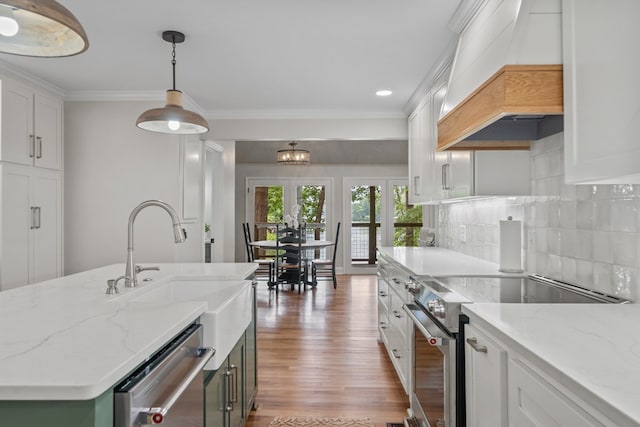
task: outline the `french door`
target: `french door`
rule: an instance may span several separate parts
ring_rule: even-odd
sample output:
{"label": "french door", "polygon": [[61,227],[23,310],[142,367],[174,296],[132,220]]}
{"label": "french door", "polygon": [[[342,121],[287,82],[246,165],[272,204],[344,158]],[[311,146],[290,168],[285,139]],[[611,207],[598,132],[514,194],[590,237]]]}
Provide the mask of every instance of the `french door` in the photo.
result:
{"label": "french door", "polygon": [[406,179],[364,178],[345,178],[343,191],[344,197],[344,243],[343,262],[346,274],[371,274],[374,270],[376,263],[376,248],[383,246],[413,246],[417,245],[419,230],[422,225],[422,207],[408,205],[408,187]]}
{"label": "french door", "polygon": [[[334,239],[336,222],[332,217],[332,179],[320,178],[247,178],[246,222],[249,222],[254,240],[267,240],[275,237],[268,230],[260,225],[267,223],[291,223],[294,219],[300,223],[308,225],[307,234],[308,239],[325,240]],[[324,256],[324,251],[315,256]]]}

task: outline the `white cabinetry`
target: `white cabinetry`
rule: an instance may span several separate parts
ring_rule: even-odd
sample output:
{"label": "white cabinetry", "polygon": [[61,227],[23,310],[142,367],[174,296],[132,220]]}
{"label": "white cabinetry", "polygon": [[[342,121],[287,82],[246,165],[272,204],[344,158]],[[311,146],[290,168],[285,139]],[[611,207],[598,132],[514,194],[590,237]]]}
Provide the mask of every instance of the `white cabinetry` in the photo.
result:
{"label": "white cabinetry", "polygon": [[412,323],[401,306],[410,301],[410,296],[404,285],[409,281],[409,274],[393,261],[388,259],[378,251],[378,331],[379,341],[383,342],[394,367],[407,395],[410,389],[411,349],[411,339]]}
{"label": "white cabinetry", "polygon": [[431,168],[434,151],[430,145],[431,125],[432,127],[431,118],[432,113],[430,96],[427,96],[410,116],[408,123],[409,165],[409,203],[414,204],[420,204],[430,201],[432,197],[430,193],[431,175]]}
{"label": "white cabinetry", "polygon": [[62,198],[61,173],[57,171],[5,163],[0,165],[1,189],[1,211],[0,232],[2,236],[0,246],[0,291],[57,277],[62,276]]}
{"label": "white cabinetry", "polygon": [[409,118],[409,171],[410,203],[427,203],[472,196],[495,196],[528,195],[530,191],[529,186],[529,169],[530,165],[529,152],[525,150],[488,151],[463,151],[457,150],[436,152],[437,144],[437,126],[447,89],[446,72],[434,84],[430,91]]}
{"label": "white cabinetry", "polygon": [[637,141],[640,130],[640,81],[640,57],[637,53],[637,42],[640,38],[640,28],[637,24],[637,18],[640,14],[640,2],[630,0],[613,2],[605,0],[563,0],[563,40],[565,127],[565,173],[567,182],[580,184],[595,183],[640,183],[640,146]]}
{"label": "white cabinetry", "polygon": [[507,387],[507,352],[502,346],[472,325],[467,325],[466,330],[465,354],[466,388],[467,427],[507,427],[507,395],[505,391]]}
{"label": "white cabinetry", "polygon": [[588,405],[550,375],[546,373],[534,363],[507,345],[485,328],[476,326],[472,317],[470,324],[465,326],[465,353],[466,417],[468,426],[508,426],[531,427],[566,426],[612,426],[617,425],[596,409]]}
{"label": "white cabinetry", "polygon": [[60,170],[62,166],[62,101],[58,98],[50,96],[26,86],[8,79],[2,79],[0,83],[1,87],[1,111],[0,160],[8,162]]}

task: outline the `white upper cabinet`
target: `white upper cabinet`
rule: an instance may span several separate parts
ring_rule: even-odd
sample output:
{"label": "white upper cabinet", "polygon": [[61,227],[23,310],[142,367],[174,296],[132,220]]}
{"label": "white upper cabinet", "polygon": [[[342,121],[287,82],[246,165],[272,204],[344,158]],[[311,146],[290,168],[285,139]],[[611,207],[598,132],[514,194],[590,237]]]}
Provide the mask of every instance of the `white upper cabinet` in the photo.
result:
{"label": "white upper cabinet", "polygon": [[567,183],[582,184],[609,183],[640,184],[640,145],[637,141],[640,130],[640,57],[637,44],[640,39],[640,27],[637,22],[640,12],[640,3],[636,0],[563,0],[563,38],[565,125],[565,170]]}
{"label": "white upper cabinet", "polygon": [[416,109],[410,116],[408,123],[409,165],[409,203],[414,204],[420,204],[430,201],[430,196],[428,187],[431,180],[428,168],[430,152],[428,148],[428,136],[430,133],[430,124],[431,108],[430,97],[428,96]]}
{"label": "white upper cabinet", "polygon": [[0,160],[24,165],[35,166],[58,170],[62,169],[62,129],[63,125],[62,112],[62,102],[59,98],[39,92],[25,85],[3,78],[0,83],[1,87],[1,105]]}

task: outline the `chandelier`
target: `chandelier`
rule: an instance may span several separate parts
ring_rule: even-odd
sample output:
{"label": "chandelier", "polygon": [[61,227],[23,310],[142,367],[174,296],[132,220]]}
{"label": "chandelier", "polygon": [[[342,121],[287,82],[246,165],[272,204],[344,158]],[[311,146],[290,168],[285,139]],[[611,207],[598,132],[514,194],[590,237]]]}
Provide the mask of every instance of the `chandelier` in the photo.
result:
{"label": "chandelier", "polygon": [[291,148],[284,150],[277,150],[277,160],[279,164],[288,165],[308,165],[310,162],[310,154],[308,150],[302,150],[294,148],[299,144],[293,141],[288,144]]}

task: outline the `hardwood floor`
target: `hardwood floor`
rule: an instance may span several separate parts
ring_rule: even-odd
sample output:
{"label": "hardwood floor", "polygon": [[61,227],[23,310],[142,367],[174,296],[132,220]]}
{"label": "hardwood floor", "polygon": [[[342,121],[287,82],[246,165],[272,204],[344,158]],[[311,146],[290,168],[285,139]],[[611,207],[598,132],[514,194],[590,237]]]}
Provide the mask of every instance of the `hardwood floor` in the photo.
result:
{"label": "hardwood floor", "polygon": [[251,413],[246,427],[266,427],[275,416],[369,417],[378,427],[386,427],[387,422],[401,423],[410,403],[397,377],[383,345],[377,342],[377,319],[376,276],[343,276],[338,276],[338,287],[334,290],[330,282],[321,282],[316,289],[301,293],[287,291],[278,293],[268,291],[263,281],[258,288],[258,381],[257,410]]}

